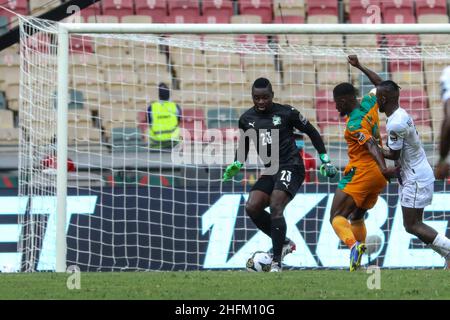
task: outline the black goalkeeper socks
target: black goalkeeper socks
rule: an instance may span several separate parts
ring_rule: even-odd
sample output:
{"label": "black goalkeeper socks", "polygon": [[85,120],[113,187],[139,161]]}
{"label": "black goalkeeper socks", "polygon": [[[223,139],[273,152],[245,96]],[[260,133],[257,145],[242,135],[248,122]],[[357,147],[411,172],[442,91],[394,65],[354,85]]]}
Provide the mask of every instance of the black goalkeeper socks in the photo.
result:
{"label": "black goalkeeper socks", "polygon": [[281,263],[281,256],[283,245],[285,241],[286,237],[286,228],[287,230],[286,222],[284,217],[282,217],[278,218],[272,219],[271,224],[271,235],[273,247],[273,261],[275,261]]}
{"label": "black goalkeeper socks", "polygon": [[257,217],[256,218],[250,217],[259,230],[263,231],[264,233],[270,237],[271,237],[271,218],[269,213],[265,210],[263,210],[263,212]]}

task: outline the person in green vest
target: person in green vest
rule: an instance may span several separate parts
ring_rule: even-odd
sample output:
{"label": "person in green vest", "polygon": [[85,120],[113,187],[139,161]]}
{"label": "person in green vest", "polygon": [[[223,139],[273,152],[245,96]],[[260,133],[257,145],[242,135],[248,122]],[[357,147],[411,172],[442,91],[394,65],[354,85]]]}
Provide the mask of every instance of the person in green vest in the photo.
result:
{"label": "person in green vest", "polygon": [[158,87],[159,89],[159,100],[151,103],[147,110],[147,116],[149,127],[149,133],[150,145],[153,147],[170,148],[176,145],[180,139],[180,131],[179,126],[181,119],[181,109],[179,105],[174,102],[170,101],[170,91],[168,87],[165,83],[160,83]]}

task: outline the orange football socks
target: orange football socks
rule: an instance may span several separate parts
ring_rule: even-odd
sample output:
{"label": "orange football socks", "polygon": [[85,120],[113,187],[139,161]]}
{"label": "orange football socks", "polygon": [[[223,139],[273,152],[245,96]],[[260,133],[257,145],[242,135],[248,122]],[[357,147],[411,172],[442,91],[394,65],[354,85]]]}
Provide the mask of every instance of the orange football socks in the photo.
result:
{"label": "orange football socks", "polygon": [[356,240],[360,242],[365,242],[366,237],[367,233],[366,227],[364,221],[364,219],[359,219],[361,220],[357,220],[351,221],[351,230]]}
{"label": "orange football socks", "polygon": [[352,231],[352,228],[350,224],[347,219],[341,216],[336,216],[332,221],[332,226],[335,232],[342,241],[350,248],[355,244],[357,240],[356,240],[354,235]]}

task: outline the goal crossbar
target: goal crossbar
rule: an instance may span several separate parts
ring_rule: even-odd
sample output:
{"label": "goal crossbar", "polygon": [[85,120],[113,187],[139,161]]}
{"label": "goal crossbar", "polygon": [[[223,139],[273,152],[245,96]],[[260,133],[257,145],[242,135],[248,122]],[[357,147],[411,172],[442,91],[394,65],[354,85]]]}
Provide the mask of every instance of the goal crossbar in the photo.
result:
{"label": "goal crossbar", "polygon": [[119,24],[111,23],[60,23],[59,28],[67,30],[68,33],[126,33],[149,34],[258,34],[371,34],[378,33],[401,34],[446,34],[450,33],[450,24],[161,24],[123,23]]}

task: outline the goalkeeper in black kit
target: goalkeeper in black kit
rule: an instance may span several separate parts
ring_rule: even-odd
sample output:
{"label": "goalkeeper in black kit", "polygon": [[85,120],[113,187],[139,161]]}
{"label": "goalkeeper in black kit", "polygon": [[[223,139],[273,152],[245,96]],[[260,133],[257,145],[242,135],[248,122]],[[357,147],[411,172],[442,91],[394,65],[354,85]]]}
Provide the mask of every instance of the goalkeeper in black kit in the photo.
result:
{"label": "goalkeeper in black kit", "polygon": [[[265,167],[264,171],[252,188],[245,206],[246,212],[258,228],[272,239],[273,251],[273,257],[271,272],[281,272],[282,268],[281,263],[284,257],[296,249],[295,243],[286,237],[286,223],[283,213],[288,203],[293,199],[305,179],[305,168],[295,143],[294,128],[308,135],[319,154],[321,162],[320,173],[327,177],[334,177],[337,172],[336,168],[331,164],[323,141],[319,133],[300,112],[291,106],[278,104],[273,102],[274,95],[270,81],[265,78],[259,78],[252,84],[252,95],[254,106],[241,115],[239,122],[241,134],[234,162],[227,167],[223,176],[223,181],[228,181],[239,172],[246,160],[251,139],[256,147],[257,152]],[[270,206],[270,214],[265,209]]]}

